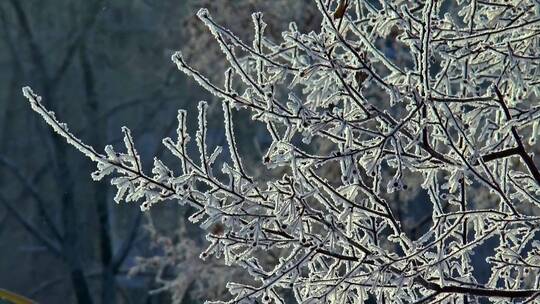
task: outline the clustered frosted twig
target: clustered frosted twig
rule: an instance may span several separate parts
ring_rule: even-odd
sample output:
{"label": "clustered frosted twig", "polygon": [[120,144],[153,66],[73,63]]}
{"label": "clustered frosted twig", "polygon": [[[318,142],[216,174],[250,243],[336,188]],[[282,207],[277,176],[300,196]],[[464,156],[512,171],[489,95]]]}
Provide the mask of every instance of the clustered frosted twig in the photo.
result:
{"label": "clustered frosted twig", "polygon": [[[540,107],[536,101],[540,96],[540,3],[536,1],[477,1],[450,3],[443,1],[393,1],[315,0],[323,19],[319,33],[302,34],[292,22],[279,45],[264,37],[265,24],[261,12],[252,15],[255,32],[252,45],[245,42],[214,21],[205,8],[197,14],[217,40],[230,67],[225,74],[225,85],[217,85],[189,65],[179,52],[171,56],[178,68],[223,102],[227,149],[207,147],[207,103],[199,103],[198,130],[195,137],[199,160],[187,153],[190,140],[186,127],[186,112],[178,111],[177,139],[165,138],[162,143],[181,161],[180,172],[175,173],[157,158],[151,173],[145,173],[128,128],[123,128],[126,152],[120,153],[107,145],[104,156],[78,139],[40,103],[40,98],[28,88],[22,89],[32,106],[60,135],[99,165],[93,176],[96,180],[113,173],[112,182],[118,189],[115,201],[140,201],[143,212],[160,201],[175,200],[197,209],[190,219],[207,229],[219,223],[224,230],[206,235],[210,244],[200,257],[223,256],[226,264],[244,266],[254,279],[254,284],[228,283],[233,299],[226,303],[285,303],[282,290],[291,288],[298,303],[361,303],[371,297],[381,303],[398,302],[468,303],[484,297],[501,304],[516,300],[533,302],[540,294],[540,211],[540,173],[532,153],[539,135]],[[253,120],[266,125],[272,143],[262,161],[269,169],[280,167],[287,172],[263,184],[245,170],[235,139],[232,111],[237,108],[250,109]],[[426,192],[432,211],[432,227],[416,240],[406,234],[388,194],[409,189]],[[472,252],[490,238],[498,241],[487,261],[492,273],[487,282],[478,282],[471,259]],[[285,253],[274,266],[260,263],[256,257],[278,247]],[[334,150],[324,155],[314,149],[314,141],[329,142]],[[488,191],[490,202],[478,202],[469,191]],[[325,176],[331,166],[339,167],[339,179]],[[422,176],[422,183],[412,184],[405,176],[412,174]],[[222,152],[230,158],[218,169],[216,160]]]}

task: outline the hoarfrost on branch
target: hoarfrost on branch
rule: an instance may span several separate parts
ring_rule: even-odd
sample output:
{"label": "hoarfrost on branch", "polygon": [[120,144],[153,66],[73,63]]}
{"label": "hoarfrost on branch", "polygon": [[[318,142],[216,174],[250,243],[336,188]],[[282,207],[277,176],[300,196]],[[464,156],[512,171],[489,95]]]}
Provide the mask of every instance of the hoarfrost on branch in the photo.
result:
{"label": "hoarfrost on branch", "polygon": [[[198,130],[192,140],[198,149],[198,158],[187,152],[192,139],[186,128],[186,111],[178,111],[177,138],[164,138],[163,143],[180,161],[180,168],[174,171],[156,157],[152,171],[145,173],[128,127],[123,127],[125,152],[107,146],[103,155],[76,137],[43,106],[41,98],[26,86],[23,90],[33,109],[70,144],[97,163],[96,181],[109,174],[118,190],[114,201],[138,201],[143,212],[161,201],[174,200],[197,209],[190,219],[207,229],[219,223],[224,229],[206,236],[210,244],[200,257],[223,256],[225,263],[245,267],[253,279],[252,284],[228,283],[232,303],[285,303],[282,290],[291,289],[298,303],[361,303],[371,298],[380,302],[411,303],[415,302],[468,303],[484,298],[500,304],[516,300],[534,302],[540,294],[540,174],[534,152],[538,151],[540,80],[540,1],[408,1],[314,0],[324,20],[318,32],[301,33],[293,21],[278,44],[265,38],[263,14],[253,13],[254,36],[252,44],[241,40],[213,19],[204,8],[197,14],[214,36],[228,64],[224,85],[214,83],[188,64],[179,51],[171,57],[178,68],[223,102],[227,148],[207,146],[207,102],[199,103]],[[251,110],[252,120],[265,125],[272,141],[261,161],[274,174],[264,183],[246,170],[239,152],[232,112],[240,108]],[[431,209],[431,227],[419,237],[412,237],[400,216],[393,194],[406,191],[424,192]],[[470,256],[490,238],[498,242],[485,262],[492,273],[487,282],[479,282]],[[283,255],[272,265],[260,263],[258,258],[275,249]],[[216,161],[223,151],[230,161]]]}

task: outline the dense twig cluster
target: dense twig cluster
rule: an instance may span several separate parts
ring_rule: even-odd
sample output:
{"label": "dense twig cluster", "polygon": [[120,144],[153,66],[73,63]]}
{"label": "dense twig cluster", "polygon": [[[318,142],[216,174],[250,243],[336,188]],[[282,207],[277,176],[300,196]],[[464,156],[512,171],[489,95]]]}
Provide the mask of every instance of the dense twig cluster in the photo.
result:
{"label": "dense twig cluster", "polygon": [[[223,102],[228,161],[218,171],[216,160],[223,150],[206,146],[206,102],[199,103],[198,130],[194,140],[199,152],[199,160],[189,155],[185,111],[179,111],[177,139],[165,138],[162,143],[180,160],[180,172],[175,173],[157,158],[151,173],[145,173],[128,128],[123,128],[126,152],[120,153],[107,146],[103,155],[73,136],[40,102],[40,98],[28,88],[23,89],[32,106],[66,140],[97,163],[98,169],[92,176],[97,180],[111,173],[118,190],[115,201],[141,201],[142,211],[163,200],[177,200],[198,210],[190,219],[205,228],[223,225],[221,232],[208,234],[209,247],[200,257],[223,256],[225,263],[246,267],[256,284],[228,283],[233,303],[284,303],[282,290],[291,288],[298,303],[361,303],[372,296],[379,302],[403,302],[466,303],[484,296],[500,303],[518,298],[531,302],[540,294],[540,249],[539,234],[540,173],[532,153],[539,133],[540,107],[532,101],[540,97],[539,62],[540,4],[536,1],[476,1],[451,3],[429,0],[423,2],[389,1],[315,0],[323,18],[320,31],[301,34],[292,22],[278,45],[264,37],[265,24],[260,13],[252,14],[255,31],[252,45],[244,42],[213,20],[205,8],[197,14],[212,33],[229,63],[224,86],[213,83],[189,65],[179,52],[172,57],[178,68]],[[235,138],[232,111],[236,108],[249,108],[253,120],[266,125],[272,143],[262,161],[269,168],[286,168],[284,174],[264,184],[245,171]],[[388,193],[407,189],[425,193],[432,212],[432,227],[418,239],[410,237],[403,227]],[[492,269],[488,282],[478,282],[470,255],[490,238],[498,241],[487,261]],[[285,253],[275,265],[264,265],[256,258],[275,248]],[[333,152],[323,154],[313,148],[316,141],[331,144]],[[490,202],[477,202],[473,193],[485,191]],[[340,167],[338,179],[324,175],[333,167]],[[412,178],[406,176],[421,176],[421,184]]]}
{"label": "dense twig cluster", "polygon": [[[223,59],[222,53],[212,35],[208,35],[207,29],[195,14],[199,8],[203,7],[212,12],[220,12],[215,16],[215,21],[221,24],[226,24],[228,29],[234,32],[237,37],[244,40],[250,40],[253,34],[251,30],[252,24],[250,16],[244,12],[265,11],[265,21],[268,25],[265,34],[265,39],[276,40],[281,37],[281,31],[287,28],[289,21],[294,20],[298,27],[304,31],[308,31],[319,28],[321,18],[315,5],[310,4],[312,0],[277,0],[269,1],[251,0],[229,1],[198,0],[188,4],[188,11],[193,12],[183,20],[180,30],[182,37],[182,51],[184,56],[190,59],[190,64],[212,81],[222,81],[222,75],[229,65],[227,61]],[[200,56],[200,50],[204,49],[204,56]]]}

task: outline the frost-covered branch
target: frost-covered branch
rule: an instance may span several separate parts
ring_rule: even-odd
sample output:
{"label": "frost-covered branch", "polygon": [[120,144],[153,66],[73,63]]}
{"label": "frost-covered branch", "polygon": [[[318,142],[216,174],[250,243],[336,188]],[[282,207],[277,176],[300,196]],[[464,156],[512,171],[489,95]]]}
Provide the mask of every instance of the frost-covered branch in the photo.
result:
{"label": "frost-covered branch", "polygon": [[[250,283],[228,283],[232,299],[227,303],[286,303],[282,289],[291,289],[298,303],[360,303],[374,296],[378,302],[399,302],[468,303],[484,296],[493,301],[535,300],[540,291],[540,250],[539,233],[540,181],[537,161],[540,111],[535,102],[540,96],[539,68],[530,62],[540,57],[540,5],[534,1],[505,2],[461,1],[451,4],[434,0],[416,4],[409,1],[330,1],[314,0],[323,20],[319,32],[301,33],[293,22],[277,44],[266,38],[262,13],[253,13],[254,37],[252,44],[243,41],[213,19],[206,8],[197,14],[213,35],[228,66],[223,87],[187,63],[180,51],[171,56],[178,68],[223,102],[224,134],[228,148],[208,146],[207,102],[199,103],[198,129],[195,135],[196,157],[189,154],[190,136],[186,127],[186,111],[178,111],[177,139],[165,138],[162,143],[182,164],[177,174],[156,157],[151,172],[146,174],[129,130],[123,127],[125,152],[121,154],[108,145],[102,155],[69,132],[27,87],[22,90],[32,106],[53,129],[99,166],[92,176],[97,180],[112,174],[112,182],[118,189],[115,201],[139,201],[143,211],[162,201],[173,200],[196,208],[190,220],[209,230],[209,245],[200,258],[222,257],[225,264],[244,267],[254,279]],[[272,141],[260,163],[271,173],[263,178],[244,165],[232,113],[238,107],[251,110],[253,123],[265,126]],[[486,283],[478,278],[471,255],[492,240],[497,241],[485,262],[492,274]],[[409,210],[396,198],[405,193],[413,193],[425,210]],[[411,217],[420,223],[432,222],[422,235],[416,235],[420,226],[408,223]],[[277,251],[279,259],[264,259]]]}

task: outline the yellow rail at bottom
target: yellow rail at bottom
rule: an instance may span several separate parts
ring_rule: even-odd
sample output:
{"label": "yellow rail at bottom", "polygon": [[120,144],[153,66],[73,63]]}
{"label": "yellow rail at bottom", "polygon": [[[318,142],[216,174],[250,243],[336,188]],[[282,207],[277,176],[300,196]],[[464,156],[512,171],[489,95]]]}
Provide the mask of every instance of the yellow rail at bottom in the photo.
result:
{"label": "yellow rail at bottom", "polygon": [[37,303],[25,297],[12,292],[8,291],[4,289],[0,288],[0,304],[5,304],[6,301],[7,303],[8,304],[35,304]]}

